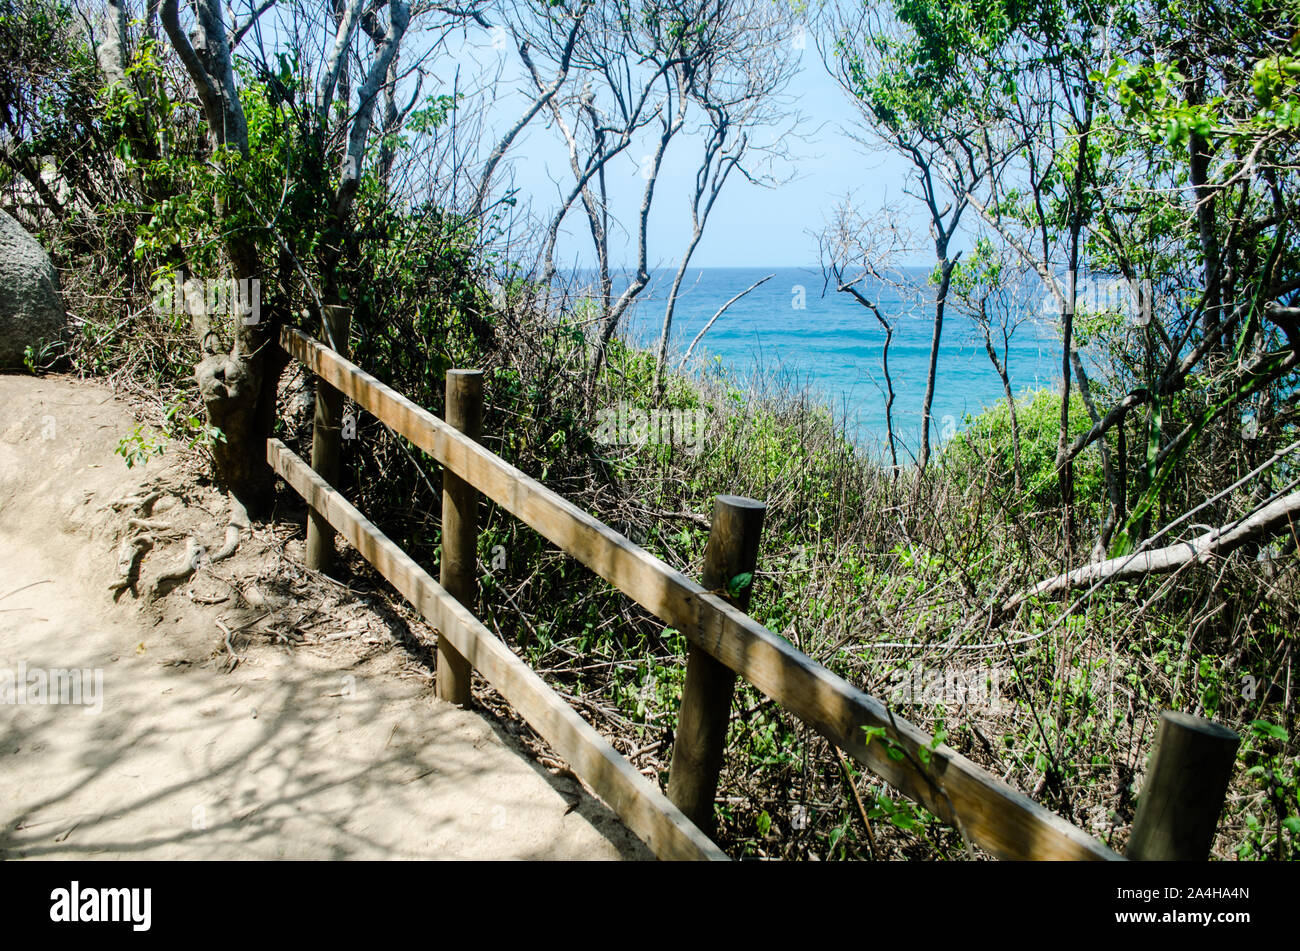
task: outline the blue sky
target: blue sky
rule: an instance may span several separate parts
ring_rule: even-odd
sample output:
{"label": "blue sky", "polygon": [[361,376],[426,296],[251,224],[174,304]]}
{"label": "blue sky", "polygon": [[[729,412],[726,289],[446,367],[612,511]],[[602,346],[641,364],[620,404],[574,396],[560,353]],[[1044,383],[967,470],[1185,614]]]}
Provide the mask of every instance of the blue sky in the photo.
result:
{"label": "blue sky", "polygon": [[[749,267],[816,266],[817,244],[811,232],[820,230],[838,202],[851,192],[859,209],[876,210],[888,199],[897,202],[923,236],[925,221],[920,204],[902,194],[911,165],[894,153],[864,147],[844,133],[845,128],[862,130],[857,110],[825,68],[810,34],[802,43],[798,71],[783,96],[807,118],[801,132],[786,140],[795,160],[776,170],[791,181],[774,187],[756,186],[733,172],[716,204],[691,266],[700,267]],[[480,145],[480,158],[485,157],[501,132],[520,117],[533,91],[514,48],[501,30],[495,35],[476,26],[447,38],[447,46],[426,63],[435,81],[424,84],[425,94],[449,93],[458,79],[462,89],[491,84],[495,100],[467,102],[463,108],[481,110],[487,131]],[[671,144],[658,184],[650,221],[649,264],[675,267],[690,238],[689,194],[694,182],[700,138],[683,132]],[[558,131],[546,127],[545,114],[537,116],[515,142],[494,182],[496,195],[512,184],[540,213],[559,204],[557,182],[566,189],[572,184],[568,158]],[[640,159],[652,150],[647,142],[637,142],[607,168],[613,218],[633,225],[641,198]],[[570,212],[559,248],[560,263],[591,265],[591,239],[581,214]],[[611,238],[613,265],[622,268],[635,263],[635,250],[626,232],[614,228]],[[418,29],[408,33],[403,62],[414,62],[424,44]],[[285,37],[283,25],[270,15],[261,21],[271,46]],[[929,266],[932,262],[923,251],[902,263]],[[329,38],[323,33],[316,37],[323,45]]]}
{"label": "blue sky", "polygon": [[[788,140],[798,159],[781,169],[795,178],[777,187],[760,187],[733,173],[715,206],[691,265],[703,267],[760,267],[817,265],[817,246],[811,232],[818,230],[844,195],[851,192],[862,209],[875,209],[888,198],[910,204],[901,191],[910,165],[892,153],[866,149],[843,132],[858,125],[857,111],[822,63],[811,39],[801,54],[801,67],[785,94],[807,118],[802,134]],[[650,221],[649,264],[673,267],[690,238],[689,195],[701,142],[684,134],[671,145],[657,188]],[[568,159],[557,132],[546,128],[540,115],[510,151],[507,173],[522,196],[542,208],[558,204],[558,183],[570,186]],[[614,218],[632,224],[641,196],[640,158],[651,149],[635,145],[611,164],[608,176]],[[517,64],[508,63],[502,85],[511,91],[489,106],[487,114],[490,126],[500,129],[520,115],[524,104]],[[571,212],[559,249],[562,262],[590,254],[590,238],[581,215]],[[455,58],[486,68],[494,52],[485,34],[478,35]],[[612,236],[613,261],[621,267],[635,262],[635,249],[624,232]],[[906,263],[928,264],[923,254]],[[917,205],[915,223],[922,223]],[[496,55],[514,55],[511,49]]]}

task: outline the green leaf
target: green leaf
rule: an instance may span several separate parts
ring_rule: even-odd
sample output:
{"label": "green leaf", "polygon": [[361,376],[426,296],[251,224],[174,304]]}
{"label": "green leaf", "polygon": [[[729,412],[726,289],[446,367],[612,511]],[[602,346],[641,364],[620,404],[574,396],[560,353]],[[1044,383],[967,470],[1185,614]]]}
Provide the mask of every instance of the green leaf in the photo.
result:
{"label": "green leaf", "polygon": [[908,812],[904,810],[900,810],[889,816],[889,821],[897,828],[904,831],[911,831],[915,829],[917,824],[915,818]]}
{"label": "green leaf", "polygon": [[727,593],[733,597],[737,596],[743,591],[751,586],[753,580],[753,576],[752,572],[746,572],[737,575],[730,580],[727,585]]}
{"label": "green leaf", "polygon": [[1262,737],[1267,736],[1278,740],[1285,743],[1288,739],[1288,735],[1283,727],[1263,720],[1253,720],[1250,725],[1256,735]]}

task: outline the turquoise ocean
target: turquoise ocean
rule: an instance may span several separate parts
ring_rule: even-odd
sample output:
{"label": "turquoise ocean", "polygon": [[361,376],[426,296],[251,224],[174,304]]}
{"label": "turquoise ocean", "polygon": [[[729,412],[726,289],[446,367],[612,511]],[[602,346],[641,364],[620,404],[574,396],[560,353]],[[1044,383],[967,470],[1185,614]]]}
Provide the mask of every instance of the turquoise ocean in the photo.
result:
{"label": "turquoise ocean", "polygon": [[[691,268],[678,295],[669,350],[679,358],[708,320],[727,300],[770,273],[774,277],[729,307],[697,346],[691,362],[696,364],[702,352],[708,365],[732,375],[742,384],[754,380],[807,388],[839,418],[856,445],[866,453],[885,451],[884,383],[880,361],[885,334],[873,314],[850,296],[825,286],[818,268]],[[923,399],[933,328],[933,290],[927,285],[927,270],[914,267],[889,284],[865,283],[861,290],[895,326],[888,359],[895,392],[893,415],[902,461],[919,446]],[[966,418],[1004,398],[1002,384],[988,358],[979,330],[972,320],[949,307],[943,326],[932,417],[932,445],[965,426]],[[1056,315],[1044,311],[1041,296],[1029,287],[1015,302],[1020,323],[1012,336],[1006,364],[1014,393],[1056,386],[1060,371],[1060,344]],[[663,269],[652,272],[652,282],[623,324],[622,336],[630,342],[649,347],[657,343],[673,272]],[[626,285],[626,275],[616,276],[615,293]]]}

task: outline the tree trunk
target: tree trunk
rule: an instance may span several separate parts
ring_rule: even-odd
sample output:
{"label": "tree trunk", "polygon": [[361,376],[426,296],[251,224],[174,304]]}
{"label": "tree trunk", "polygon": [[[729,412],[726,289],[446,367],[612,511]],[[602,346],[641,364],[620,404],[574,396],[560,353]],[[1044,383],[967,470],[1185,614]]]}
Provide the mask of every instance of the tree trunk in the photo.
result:
{"label": "tree trunk", "polygon": [[1073,471],[1072,460],[1069,455],[1069,418],[1072,372],[1071,357],[1074,313],[1077,302],[1077,274],[1072,268],[1069,273],[1069,285],[1065,297],[1065,307],[1063,315],[1062,388],[1059,418],[1058,442],[1056,462],[1063,517],[1063,535],[1066,564],[1072,559],[1072,543],[1074,535],[1073,510]]}
{"label": "tree trunk", "polygon": [[[271,498],[275,478],[265,458],[265,442],[274,425],[279,378],[288,360],[277,342],[280,321],[257,313],[256,323],[246,323],[243,314],[232,314],[233,340],[227,350],[216,344],[222,338],[212,329],[208,315],[196,315],[192,322],[202,345],[203,359],[195,366],[195,376],[209,424],[220,429],[224,437],[212,447],[214,474],[219,483],[233,493],[251,514],[265,510]],[[251,247],[227,247],[241,287],[246,278],[251,294],[258,278]]]}
{"label": "tree trunk", "polygon": [[1005,363],[999,359],[993,346],[988,326],[985,322],[983,329],[986,352],[1002,383],[1009,411],[1009,419],[1012,444],[1014,488],[1017,497],[1023,492],[1023,484],[1020,442],[1016,404]]}
{"label": "tree trunk", "polygon": [[[229,317],[231,328],[228,338],[212,323],[213,315],[203,312],[192,315],[192,323],[204,356],[194,370],[209,425],[219,428],[223,438],[212,447],[215,476],[251,513],[265,509],[273,487],[272,471],[265,461],[265,441],[274,418],[279,371],[284,365],[272,335],[278,331],[278,321],[261,319],[259,267],[254,243],[227,228],[224,248],[233,279],[259,301],[259,310],[245,316],[232,306]],[[246,122],[235,85],[231,51],[221,5],[215,0],[200,0],[195,4],[197,45],[191,44],[179,21],[178,0],[165,0],[160,13],[165,31],[196,88],[214,145],[234,149],[247,159],[249,151]],[[218,221],[228,218],[229,209],[222,201],[215,210]]]}
{"label": "tree trunk", "polygon": [[949,259],[945,253],[941,262],[941,278],[936,298],[933,331],[927,376],[927,381],[923,404],[923,423],[920,452],[918,459],[918,468],[924,471],[928,463],[930,452],[930,439],[931,413],[936,381],[938,356],[947,294],[950,286],[952,272],[956,263],[955,259]]}

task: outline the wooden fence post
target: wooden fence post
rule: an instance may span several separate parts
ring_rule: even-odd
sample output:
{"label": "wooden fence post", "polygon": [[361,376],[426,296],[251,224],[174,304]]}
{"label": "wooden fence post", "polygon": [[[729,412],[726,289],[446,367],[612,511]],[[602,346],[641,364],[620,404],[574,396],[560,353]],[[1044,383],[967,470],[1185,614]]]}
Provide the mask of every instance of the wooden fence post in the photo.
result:
{"label": "wooden fence post", "polygon": [[[340,470],[339,461],[342,418],[343,394],[320,378],[317,378],[311,454],[311,467],[326,481],[337,488]],[[309,509],[306,543],[306,563],[309,568],[323,572],[328,571],[331,566],[334,550],[335,532],[326,519],[314,511]],[[346,347],[349,332],[351,308],[344,305],[325,305],[323,317],[329,332],[338,345]]]}
{"label": "wooden fence post", "polygon": [[[460,604],[473,611],[477,589],[477,512],[479,495],[475,488],[445,467],[443,471],[442,535],[440,583]],[[481,370],[453,369],[446,373],[446,422],[476,442],[480,439],[483,408],[483,374]],[[470,703],[471,665],[445,638],[439,636],[436,690],[441,699],[463,706]]]}
{"label": "wooden fence post", "polygon": [[1236,733],[1209,720],[1166,710],[1161,715],[1156,741],[1135,816],[1126,856],[1133,860],[1204,861],[1210,852],[1240,739]]}
{"label": "wooden fence post", "polygon": [[[687,671],[673,749],[668,790],[669,799],[702,831],[712,836],[714,827],[714,800],[723,759],[736,673],[692,643],[688,650]],[[716,498],[701,582],[709,590],[725,589],[734,577],[750,572],[750,582],[734,596],[723,595],[741,610],[748,609],[766,504],[740,496],[724,495]]]}

